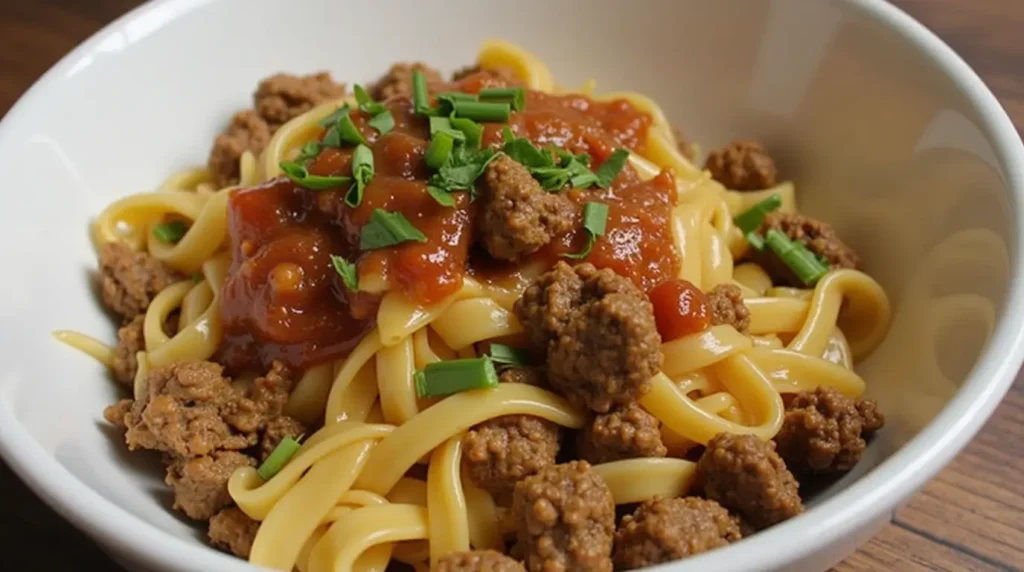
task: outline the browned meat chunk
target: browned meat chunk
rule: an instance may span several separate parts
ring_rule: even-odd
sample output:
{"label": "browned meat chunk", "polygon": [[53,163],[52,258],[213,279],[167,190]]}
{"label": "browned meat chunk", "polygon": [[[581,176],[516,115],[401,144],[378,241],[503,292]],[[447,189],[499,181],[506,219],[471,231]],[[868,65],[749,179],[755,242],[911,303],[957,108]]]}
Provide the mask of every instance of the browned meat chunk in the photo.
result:
{"label": "browned meat chunk", "polygon": [[221,510],[211,518],[209,523],[208,536],[212,545],[244,559],[248,559],[260,523],[250,518],[240,509],[235,506]]}
{"label": "browned meat chunk", "polygon": [[563,193],[546,193],[525,167],[504,154],[490,163],[485,174],[485,184],[480,198],[481,218],[479,229],[481,242],[490,255],[497,259],[514,261],[534,252],[551,241],[555,237],[572,229],[575,223],[575,210],[571,202]]}
{"label": "browned meat chunk", "polygon": [[105,408],[103,414],[105,419],[112,424],[123,429],[126,428],[125,417],[131,410],[134,401],[130,399],[123,399]]}
{"label": "browned meat chunk", "polygon": [[668,499],[655,497],[642,503],[633,514],[624,516],[615,534],[614,564],[617,570],[635,570],[680,559],[727,545],[742,538],[738,519],[730,514],[720,505],[714,501],[693,497]]}
{"label": "browned meat chunk", "polygon": [[208,158],[207,166],[213,177],[215,183],[220,187],[238,184],[240,175],[240,158],[246,150],[258,156],[271,139],[271,128],[259,114],[251,110],[246,110],[236,113],[227,129],[216,137]]}
{"label": "browned meat chunk", "polygon": [[659,421],[635,402],[603,414],[596,415],[580,434],[579,453],[581,457],[589,462],[596,464],[631,458],[652,457],[665,457],[668,450],[662,441]]}
{"label": "browned meat chunk", "polygon": [[650,386],[649,380],[661,366],[660,340],[650,302],[632,282],[608,269],[598,270],[588,262],[572,267],[560,261],[526,290],[515,306],[515,312],[536,350],[547,353],[548,373],[550,385],[576,404],[600,413],[607,413],[613,405],[630,403],[646,393]]}
{"label": "browned meat chunk", "polygon": [[727,188],[742,191],[767,189],[775,185],[777,173],[775,162],[760,142],[752,140],[739,140],[731,143],[724,148],[713,151],[707,158],[705,166],[711,173],[712,177]]}
{"label": "browned meat chunk", "polygon": [[482,73],[492,77],[508,81],[515,79],[515,74],[510,70],[506,68],[501,68],[495,69],[491,68],[487,69],[482,68],[478,65],[473,65],[464,67],[454,72],[452,76],[452,81],[455,82],[476,74]]}
{"label": "browned meat chunk", "polygon": [[708,294],[709,306],[711,310],[713,325],[731,324],[735,329],[744,334],[748,332],[750,323],[750,311],[744,303],[741,290],[738,286],[731,284],[718,284]]}
{"label": "browned meat chunk", "polygon": [[126,440],[130,450],[139,448],[163,451],[179,457],[196,457],[220,450],[243,450],[256,444],[258,430],[263,420],[259,406],[233,387],[228,379],[222,376],[222,366],[209,362],[183,362],[153,369],[147,377],[147,396],[145,400],[134,402],[130,411],[124,415],[124,422],[127,427]]}
{"label": "browned meat chunk", "polygon": [[126,320],[130,320],[143,313],[157,294],[166,287],[180,278],[174,271],[146,252],[136,252],[126,245],[118,242],[109,242],[100,247],[99,256],[102,296],[105,305]]}
{"label": "browned meat chunk", "polygon": [[[856,253],[839,239],[833,228],[827,223],[800,214],[775,211],[766,215],[760,231],[763,234],[773,229],[783,232],[792,240],[800,242],[820,258],[824,259],[832,270],[860,267],[860,260]],[[753,251],[754,260],[760,264],[771,277],[774,283],[799,287],[804,286],[792,269],[767,248],[762,252]]]}
{"label": "browned meat chunk", "polygon": [[585,461],[574,461],[564,464],[552,465],[521,481],[515,487],[512,510],[517,533],[518,549],[524,556],[526,568],[531,571],[559,570],[564,572],[585,571],[610,571],[612,567],[611,556],[613,535],[615,527],[615,508],[611,493],[604,481]]}
{"label": "browned meat chunk", "polygon": [[775,440],[780,455],[792,471],[798,475],[836,473],[851,470],[861,458],[866,447],[865,438],[884,425],[884,419],[876,408],[876,403],[871,400],[851,400],[834,388],[820,386],[814,390],[799,393],[787,407],[783,425]]}
{"label": "browned meat chunk", "polygon": [[372,90],[373,97],[378,100],[385,100],[396,96],[411,97],[412,93],[412,76],[415,71],[423,72],[428,85],[442,83],[444,79],[437,70],[421,62],[402,62],[392,65],[388,71],[374,86]]}
{"label": "browned meat chunk", "polygon": [[795,516],[804,510],[798,491],[798,483],[775,450],[775,444],[770,441],[764,441],[753,435],[739,435],[720,433],[708,443],[705,451],[697,463],[697,474],[707,498],[716,501],[727,509],[737,514],[756,529],[761,530]]}
{"label": "browned meat chunk", "polygon": [[268,124],[273,131],[290,120],[310,110],[322,103],[345,96],[346,86],[335,82],[330,73],[324,71],[302,76],[281,73],[270,76],[260,82],[254,95],[255,110]]}
{"label": "browned meat chunk", "polygon": [[211,454],[189,459],[178,459],[168,465],[165,481],[175,492],[174,508],[183,512],[194,520],[207,520],[232,502],[227,489],[227,483],[234,469],[245,466],[255,466],[255,461],[246,455],[233,451],[217,451]]}
{"label": "browned meat chunk", "polygon": [[266,424],[260,442],[260,460],[263,461],[269,456],[285,437],[291,437],[296,440],[305,433],[305,426],[297,420],[291,417],[284,415],[280,415],[270,419]]}
{"label": "browned meat chunk", "polygon": [[[463,437],[463,464],[469,477],[480,487],[491,493],[497,503],[504,506],[510,505],[512,492],[516,483],[548,466],[553,465],[559,450],[559,429],[557,425],[544,419],[527,415],[506,415],[483,422],[470,429]],[[542,385],[542,380],[534,368],[516,368],[501,372],[502,383],[527,383],[533,385]]]}
{"label": "browned meat chunk", "polygon": [[438,559],[434,572],[526,572],[522,563],[494,550],[474,550],[474,551],[451,553],[445,555]]}
{"label": "browned meat chunk", "polygon": [[115,379],[120,383],[131,386],[137,370],[137,363],[136,354],[144,348],[143,324],[145,316],[140,314],[122,326],[118,332],[118,343],[115,348],[115,354],[112,368]]}
{"label": "browned meat chunk", "polygon": [[269,372],[265,375],[257,378],[253,383],[251,394],[251,398],[262,407],[265,413],[270,417],[281,415],[293,388],[295,383],[292,378],[291,373],[282,362],[274,361]]}

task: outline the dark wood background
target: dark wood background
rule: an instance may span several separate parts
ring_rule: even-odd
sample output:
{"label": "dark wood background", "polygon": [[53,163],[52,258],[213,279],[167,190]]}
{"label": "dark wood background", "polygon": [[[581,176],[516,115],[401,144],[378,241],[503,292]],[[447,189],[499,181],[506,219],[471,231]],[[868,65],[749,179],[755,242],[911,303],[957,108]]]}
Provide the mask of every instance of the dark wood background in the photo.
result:
{"label": "dark wood background", "polygon": [[[997,571],[1024,570],[1024,442],[1021,438],[1024,419],[1024,381],[1018,381],[982,432],[959,457],[904,508],[881,533],[836,569],[840,571],[883,570]],[[1006,107],[1019,130],[1024,126],[1024,0],[899,0],[894,2],[938,33],[976,69]],[[0,112],[5,114],[18,97],[54,62],[99,28],[141,2],[137,0],[0,0]],[[45,506],[0,462],[0,488],[6,500],[0,511],[0,570],[120,570],[94,544]]]}

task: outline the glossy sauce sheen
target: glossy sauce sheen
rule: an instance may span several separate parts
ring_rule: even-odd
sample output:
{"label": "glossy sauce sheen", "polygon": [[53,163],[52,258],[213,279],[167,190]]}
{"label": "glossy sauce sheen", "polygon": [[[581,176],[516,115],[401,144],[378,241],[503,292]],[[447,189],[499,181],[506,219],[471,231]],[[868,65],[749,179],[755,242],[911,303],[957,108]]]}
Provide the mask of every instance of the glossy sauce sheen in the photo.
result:
{"label": "glossy sauce sheen", "polygon": [[707,297],[697,286],[688,281],[680,279],[674,279],[661,283],[647,294],[653,306],[658,332],[664,342],[703,331],[711,325],[711,314]]}
{"label": "glossy sauce sheen", "polygon": [[[352,209],[342,202],[347,188],[324,191],[304,190],[282,178],[254,188],[235,191],[229,202],[229,229],[234,259],[221,296],[226,331],[220,357],[233,369],[265,368],[276,358],[298,369],[346,355],[373,326],[372,320],[380,294],[397,289],[420,304],[434,303],[457,291],[467,270],[486,280],[503,281],[518,272],[518,268],[495,264],[472,249],[474,208],[467,193],[455,193],[455,208],[439,206],[425,190],[430,171],[422,159],[430,137],[427,119],[414,115],[410,101],[400,98],[386,102],[395,119],[395,129],[383,136],[367,125],[367,115],[353,110],[352,118],[374,153],[375,174],[359,207]],[[628,164],[608,189],[564,190],[577,206],[577,229],[557,238],[528,261],[550,266],[564,253],[581,251],[587,239],[582,227],[582,205],[591,200],[609,204],[606,233],[596,243],[587,261],[629,277],[646,291],[678,274],[678,258],[671,236],[669,217],[676,189],[670,172],[643,183]],[[552,95],[528,91],[525,111],[513,114],[508,124],[518,137],[526,137],[539,146],[554,145],[578,153],[589,153],[595,171],[618,146],[642,153],[651,118],[624,101],[596,102],[580,95]],[[428,239],[365,252],[358,251],[359,235],[375,208],[402,213]],[[351,148],[327,148],[308,167],[316,175],[351,175]],[[358,262],[361,293],[352,295],[331,266],[330,253]],[[436,90],[475,93],[484,87],[507,85],[489,74],[477,74]],[[503,124],[486,124],[483,143],[499,147]]]}

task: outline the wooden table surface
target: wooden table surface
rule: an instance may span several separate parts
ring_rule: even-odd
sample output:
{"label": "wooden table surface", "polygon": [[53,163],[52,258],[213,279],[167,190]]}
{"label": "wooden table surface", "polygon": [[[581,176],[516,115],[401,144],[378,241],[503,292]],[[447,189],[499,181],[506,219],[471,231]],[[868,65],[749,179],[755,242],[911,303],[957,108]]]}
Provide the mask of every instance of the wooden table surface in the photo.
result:
{"label": "wooden table surface", "polygon": [[[1024,440],[1018,441],[1024,421],[1024,381],[1017,382],[986,427],[958,458],[906,506],[900,510],[880,534],[842,564],[836,570],[896,570],[989,571],[1024,570]],[[1024,0],[901,0],[894,2],[934,30],[976,69],[1003,104],[1020,130],[1024,124]],[[99,28],[137,4],[139,0],[0,0],[0,112],[5,113],[25,89],[59,58]],[[120,570],[91,541],[59,518],[35,496],[0,462],[0,489],[6,498],[0,516],[0,570]]]}

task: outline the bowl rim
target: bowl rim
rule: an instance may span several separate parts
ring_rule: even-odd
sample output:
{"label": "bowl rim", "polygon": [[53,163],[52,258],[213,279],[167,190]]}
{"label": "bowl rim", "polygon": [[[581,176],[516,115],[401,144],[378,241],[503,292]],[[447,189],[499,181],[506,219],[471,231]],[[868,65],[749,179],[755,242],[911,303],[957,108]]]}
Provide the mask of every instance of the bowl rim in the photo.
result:
{"label": "bowl rim", "polygon": [[[847,533],[865,527],[910,497],[954,458],[987,421],[1014,380],[1024,358],[1024,144],[1005,110],[974,70],[940,38],[901,9],[882,0],[834,0],[893,31],[930,58],[957,85],[979,118],[979,123],[1005,173],[1014,219],[1010,280],[1007,297],[993,333],[976,364],[954,396],[925,428],[877,467],[809,512],[726,548],[653,568],[666,570],[684,565],[720,570],[766,570],[796,562],[838,541]],[[12,415],[0,415],[0,455],[22,481],[63,518],[133,563],[165,569],[203,569],[244,572],[264,569],[200,544],[175,537],[118,506],[84,484],[52,457]],[[0,123],[0,139],[4,138],[26,103],[76,67],[109,37],[137,20],[159,16],[159,28],[215,0],[153,0],[135,8],[106,25],[54,64],[17,100]]]}

